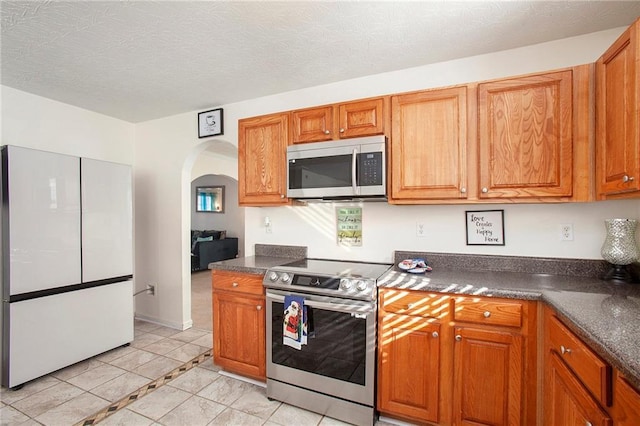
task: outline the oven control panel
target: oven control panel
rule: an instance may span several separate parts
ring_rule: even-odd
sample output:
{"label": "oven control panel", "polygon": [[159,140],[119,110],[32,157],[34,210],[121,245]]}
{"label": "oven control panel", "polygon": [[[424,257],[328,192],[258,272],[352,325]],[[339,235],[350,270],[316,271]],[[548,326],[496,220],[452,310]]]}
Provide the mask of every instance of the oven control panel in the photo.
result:
{"label": "oven control panel", "polygon": [[334,294],[338,296],[349,297],[353,297],[361,299],[371,299],[375,297],[375,291],[376,285],[375,280],[362,278],[342,277],[333,277],[303,274],[299,274],[288,272],[271,270],[267,272],[263,281],[264,286],[277,288],[298,289],[302,291],[312,291],[317,290],[324,294]]}

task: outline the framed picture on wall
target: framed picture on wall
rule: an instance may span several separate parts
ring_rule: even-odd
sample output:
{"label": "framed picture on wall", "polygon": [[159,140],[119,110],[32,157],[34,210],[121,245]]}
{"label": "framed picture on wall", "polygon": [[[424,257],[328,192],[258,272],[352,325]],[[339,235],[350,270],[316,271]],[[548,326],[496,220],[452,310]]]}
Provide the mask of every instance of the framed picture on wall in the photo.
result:
{"label": "framed picture on wall", "polygon": [[224,204],[225,186],[198,186],[196,189],[196,212],[220,213],[224,213]]}
{"label": "framed picture on wall", "polygon": [[504,232],[504,210],[486,210],[484,211],[466,211],[466,221],[467,245],[505,245]]}
{"label": "framed picture on wall", "polygon": [[203,138],[213,136],[223,135],[223,109],[221,108],[211,110],[199,113],[198,116],[198,130],[199,128],[198,137]]}

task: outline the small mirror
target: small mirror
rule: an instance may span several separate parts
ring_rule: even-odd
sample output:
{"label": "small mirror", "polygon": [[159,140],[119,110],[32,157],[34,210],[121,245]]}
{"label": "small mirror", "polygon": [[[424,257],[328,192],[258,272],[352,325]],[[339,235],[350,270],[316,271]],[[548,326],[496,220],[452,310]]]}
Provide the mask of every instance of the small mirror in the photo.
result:
{"label": "small mirror", "polygon": [[201,212],[224,213],[224,186],[208,186],[204,187],[196,187],[196,211]]}

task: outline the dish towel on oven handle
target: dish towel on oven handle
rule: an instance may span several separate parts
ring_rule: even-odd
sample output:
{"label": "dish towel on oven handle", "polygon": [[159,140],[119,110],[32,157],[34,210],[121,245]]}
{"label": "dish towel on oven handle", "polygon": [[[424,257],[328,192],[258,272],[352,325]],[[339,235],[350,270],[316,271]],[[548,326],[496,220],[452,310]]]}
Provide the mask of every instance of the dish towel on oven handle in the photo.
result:
{"label": "dish towel on oven handle", "polygon": [[289,295],[285,296],[284,305],[283,328],[283,344],[299,350],[303,347],[301,346],[307,344],[307,335],[306,331],[307,311],[304,302],[304,298],[299,296],[293,296]]}

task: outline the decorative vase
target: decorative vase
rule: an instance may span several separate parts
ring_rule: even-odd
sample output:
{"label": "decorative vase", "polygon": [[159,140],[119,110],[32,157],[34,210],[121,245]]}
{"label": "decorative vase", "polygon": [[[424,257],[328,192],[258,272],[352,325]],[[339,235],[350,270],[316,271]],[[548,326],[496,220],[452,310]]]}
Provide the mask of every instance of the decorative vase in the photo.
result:
{"label": "decorative vase", "polygon": [[607,233],[601,252],[603,259],[612,264],[612,268],[607,273],[603,279],[607,280],[631,282],[631,275],[626,266],[637,260],[639,256],[635,234],[637,221],[633,219],[607,219],[605,222]]}

